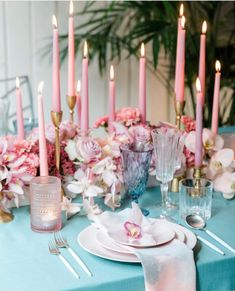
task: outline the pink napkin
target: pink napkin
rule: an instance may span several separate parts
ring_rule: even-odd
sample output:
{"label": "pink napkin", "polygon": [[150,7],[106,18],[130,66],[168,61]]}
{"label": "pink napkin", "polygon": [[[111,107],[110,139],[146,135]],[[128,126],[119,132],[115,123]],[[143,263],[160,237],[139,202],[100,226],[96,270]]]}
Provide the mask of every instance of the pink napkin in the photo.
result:
{"label": "pink napkin", "polygon": [[[183,243],[176,239],[173,239],[172,241],[161,246],[149,248],[131,248],[119,244],[120,247],[131,249],[135,255],[139,258],[143,267],[145,280],[145,291],[196,291],[196,283],[195,266],[193,254],[193,251]],[[151,234],[151,223],[147,218],[143,216],[137,204],[133,203],[132,205],[132,209],[128,208],[117,213],[107,211],[99,215],[94,217],[94,221],[97,226],[108,234],[112,232],[112,236],[116,234],[123,238],[125,232],[123,225],[126,221],[130,221],[141,226],[142,231],[142,235],[141,239],[143,243],[147,242],[152,239]]]}

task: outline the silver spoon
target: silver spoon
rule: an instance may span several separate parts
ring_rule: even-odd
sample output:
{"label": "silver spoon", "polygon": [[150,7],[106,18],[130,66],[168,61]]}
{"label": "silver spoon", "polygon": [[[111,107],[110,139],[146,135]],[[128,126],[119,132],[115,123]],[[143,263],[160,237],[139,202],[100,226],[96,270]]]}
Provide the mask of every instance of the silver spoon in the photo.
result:
{"label": "silver spoon", "polygon": [[191,227],[195,229],[202,230],[203,230],[210,236],[226,248],[232,252],[235,253],[235,249],[233,248],[220,238],[216,235],[210,231],[205,228],[206,227],[206,223],[204,219],[200,216],[195,214],[193,215],[188,215],[185,220],[186,220],[186,223]]}

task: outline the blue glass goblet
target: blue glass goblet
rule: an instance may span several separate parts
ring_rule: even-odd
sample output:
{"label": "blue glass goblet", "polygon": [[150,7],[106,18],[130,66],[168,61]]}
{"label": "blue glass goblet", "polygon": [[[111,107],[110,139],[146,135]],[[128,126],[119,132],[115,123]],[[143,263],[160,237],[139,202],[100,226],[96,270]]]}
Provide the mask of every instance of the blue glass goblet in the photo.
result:
{"label": "blue glass goblet", "polygon": [[[125,190],[128,195],[137,203],[139,198],[145,191],[148,178],[148,173],[150,165],[153,150],[152,146],[145,147],[138,151],[133,145],[121,145],[120,148],[122,162],[123,172],[123,177]],[[145,216],[149,214],[148,210],[141,208],[142,212]]]}

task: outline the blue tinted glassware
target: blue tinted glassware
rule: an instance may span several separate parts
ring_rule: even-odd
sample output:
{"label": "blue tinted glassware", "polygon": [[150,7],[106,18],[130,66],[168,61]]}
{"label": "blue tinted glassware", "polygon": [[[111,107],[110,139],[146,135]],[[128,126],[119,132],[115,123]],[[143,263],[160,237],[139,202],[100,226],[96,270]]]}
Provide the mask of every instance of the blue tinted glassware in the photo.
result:
{"label": "blue tinted glassware", "polygon": [[[152,146],[149,146],[145,149],[138,151],[133,149],[132,145],[122,145],[120,148],[122,162],[123,172],[123,177],[125,190],[128,195],[137,203],[139,198],[145,191],[148,178],[148,174],[152,155],[153,150]],[[143,214],[148,216],[149,211],[141,208]]]}

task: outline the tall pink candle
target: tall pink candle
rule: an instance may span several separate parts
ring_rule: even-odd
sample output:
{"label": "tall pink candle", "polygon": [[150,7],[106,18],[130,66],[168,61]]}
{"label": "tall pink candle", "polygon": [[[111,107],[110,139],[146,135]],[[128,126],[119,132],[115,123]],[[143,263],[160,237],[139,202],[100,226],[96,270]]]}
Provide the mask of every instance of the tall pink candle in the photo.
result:
{"label": "tall pink candle", "polygon": [[184,8],[183,4],[181,4],[180,9],[178,21],[177,38],[176,56],[176,60],[175,73],[175,94],[178,90],[178,88],[177,88],[179,81],[178,82],[179,72],[179,64],[180,66],[179,60],[179,56],[180,38],[180,34],[182,29],[181,20],[182,17],[184,12]]}
{"label": "tall pink candle", "polygon": [[115,120],[115,88],[114,73],[114,69],[112,65],[111,65],[110,69],[110,73],[109,90],[109,123],[108,121],[109,126],[108,129],[109,133],[112,133],[113,131],[113,123]]}
{"label": "tall pink candle", "polygon": [[55,15],[53,15],[53,20],[52,18],[53,26],[53,57],[52,55],[53,60],[52,71],[53,69],[52,75],[53,73],[52,88],[52,110],[56,112],[60,112],[61,110],[61,105],[60,86],[60,66],[59,39],[59,35],[57,25],[57,21]]}
{"label": "tall pink candle", "polygon": [[76,102],[77,106],[78,122],[79,128],[81,125],[81,97],[80,93],[81,89],[81,82],[79,79],[77,82],[77,86],[76,91],[77,89],[77,96],[76,94],[77,98],[76,98],[77,100]]}
{"label": "tall pink candle", "polygon": [[22,100],[22,96],[20,88],[20,82],[18,76],[16,79],[16,104],[17,110],[16,108],[17,126],[17,136],[18,140],[23,140],[24,138],[24,126],[23,115]]}
{"label": "tall pink candle", "polygon": [[139,63],[139,110],[140,112],[141,122],[144,123],[146,122],[146,65],[145,50],[144,43],[142,43],[141,46],[141,55]]}
{"label": "tall pink candle", "polygon": [[207,24],[205,20],[202,25],[202,33],[200,37],[200,48],[199,65],[199,71],[198,75],[200,80],[202,93],[203,95],[203,103],[204,105],[205,91],[205,83],[206,65],[206,38]]}
{"label": "tall pink candle", "polygon": [[81,119],[81,131],[86,134],[88,132],[89,126],[89,105],[88,86],[88,52],[87,43],[85,40],[84,47],[84,55],[82,63],[82,98]]}
{"label": "tall pink candle", "polygon": [[195,153],[195,167],[201,167],[202,163],[202,158],[203,150],[202,146],[203,146],[202,138],[203,122],[203,94],[201,90],[201,87],[199,78],[197,78],[196,83],[197,96],[196,113],[196,134]]}
{"label": "tall pink candle", "polygon": [[43,103],[43,98],[42,94],[43,86],[43,82],[40,82],[39,86],[38,87],[38,120],[39,140],[39,150],[40,170],[40,176],[48,176],[48,167],[47,150],[45,132],[44,114]]}
{"label": "tall pink candle", "polygon": [[212,119],[211,129],[214,134],[217,134],[218,132],[218,124],[219,106],[219,101],[220,83],[221,74],[220,72],[221,66],[219,61],[217,60],[215,64],[216,73],[215,76],[214,90],[213,101]]}
{"label": "tall pink candle", "polygon": [[68,88],[67,95],[70,96],[75,96],[75,62],[74,43],[74,25],[73,8],[73,4],[72,0],[70,2],[70,9],[69,24],[68,43]]}
{"label": "tall pink candle", "polygon": [[179,33],[179,45],[177,48],[177,69],[177,77],[175,82],[176,82],[175,86],[176,90],[175,95],[176,93],[176,100],[179,101],[183,102],[184,100],[184,86],[185,66],[185,44],[186,32],[184,28],[185,28],[185,18],[183,15],[181,18],[181,29]]}

